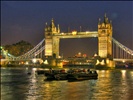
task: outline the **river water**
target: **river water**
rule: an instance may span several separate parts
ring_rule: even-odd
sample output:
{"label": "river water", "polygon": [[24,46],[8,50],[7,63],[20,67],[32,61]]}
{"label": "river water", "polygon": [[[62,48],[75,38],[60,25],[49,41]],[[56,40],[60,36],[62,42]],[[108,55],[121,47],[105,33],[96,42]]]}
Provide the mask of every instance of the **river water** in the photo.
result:
{"label": "river water", "polygon": [[[2,67],[1,70],[1,100],[133,100],[133,70],[128,70],[130,69],[124,70],[97,70],[98,74],[99,75],[97,80],[88,80],[76,82],[60,81],[44,81],[45,77],[44,75],[39,75],[35,74],[35,68],[23,67],[18,67],[12,68],[6,67]],[[31,75],[26,74],[30,71]]]}

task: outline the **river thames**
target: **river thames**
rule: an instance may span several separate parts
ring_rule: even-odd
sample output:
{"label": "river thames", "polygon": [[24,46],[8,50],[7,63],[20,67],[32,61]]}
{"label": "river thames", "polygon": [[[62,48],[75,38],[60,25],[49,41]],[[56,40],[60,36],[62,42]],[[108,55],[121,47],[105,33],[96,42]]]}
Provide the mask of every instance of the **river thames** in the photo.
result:
{"label": "river thames", "polygon": [[[126,69],[124,70],[120,69],[112,70],[97,70],[98,74],[99,75],[97,80],[88,80],[75,82],[61,81],[44,81],[45,77],[44,75],[39,75],[35,74],[35,68],[25,67],[16,67],[12,68],[8,67],[1,67],[1,100],[133,100],[133,70],[131,69]],[[26,74],[31,71],[31,75]]]}

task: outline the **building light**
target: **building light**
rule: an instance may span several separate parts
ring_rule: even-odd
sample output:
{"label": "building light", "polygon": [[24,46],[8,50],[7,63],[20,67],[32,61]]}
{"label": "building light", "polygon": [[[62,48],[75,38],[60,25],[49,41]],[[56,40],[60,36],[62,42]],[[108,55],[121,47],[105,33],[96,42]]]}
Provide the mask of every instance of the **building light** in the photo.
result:
{"label": "building light", "polygon": [[77,31],[72,31],[72,35],[76,35],[77,33]]}

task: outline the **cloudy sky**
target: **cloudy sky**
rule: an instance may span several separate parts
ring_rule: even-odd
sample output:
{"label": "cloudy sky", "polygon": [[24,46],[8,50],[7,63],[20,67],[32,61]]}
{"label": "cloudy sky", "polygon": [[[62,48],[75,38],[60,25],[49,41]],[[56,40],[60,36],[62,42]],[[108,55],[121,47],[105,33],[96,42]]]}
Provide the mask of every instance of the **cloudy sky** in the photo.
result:
{"label": "cloudy sky", "polygon": [[[29,42],[35,46],[36,45],[44,38],[44,33],[45,23],[50,23],[52,18],[54,18],[55,24],[59,24],[61,29],[61,32],[67,32],[69,26],[70,30],[70,31],[75,30],[79,31],[81,25],[83,31],[97,31],[98,20],[99,18],[103,19],[105,12],[110,21],[111,20],[112,20],[113,26],[113,37],[121,43],[129,48],[133,50],[133,2],[131,1],[77,1],[25,1],[2,1],[1,4],[1,45],[11,44],[24,40]],[[88,56],[92,56],[92,54],[97,53],[97,38],[88,38],[82,39],[78,38],[80,39],[62,39],[60,43],[60,54],[66,56],[72,56],[79,52],[87,54]]]}

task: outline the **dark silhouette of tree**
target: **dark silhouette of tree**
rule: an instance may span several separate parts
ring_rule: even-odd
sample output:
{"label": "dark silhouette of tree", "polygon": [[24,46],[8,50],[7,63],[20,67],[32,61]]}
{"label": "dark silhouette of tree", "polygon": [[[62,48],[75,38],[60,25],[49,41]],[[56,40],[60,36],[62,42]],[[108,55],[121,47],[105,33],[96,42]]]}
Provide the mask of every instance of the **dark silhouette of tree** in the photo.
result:
{"label": "dark silhouette of tree", "polygon": [[21,41],[11,45],[5,45],[4,48],[6,50],[11,54],[15,56],[19,56],[22,55],[27,52],[33,48],[33,44],[32,46],[30,43],[23,40],[21,40]]}

